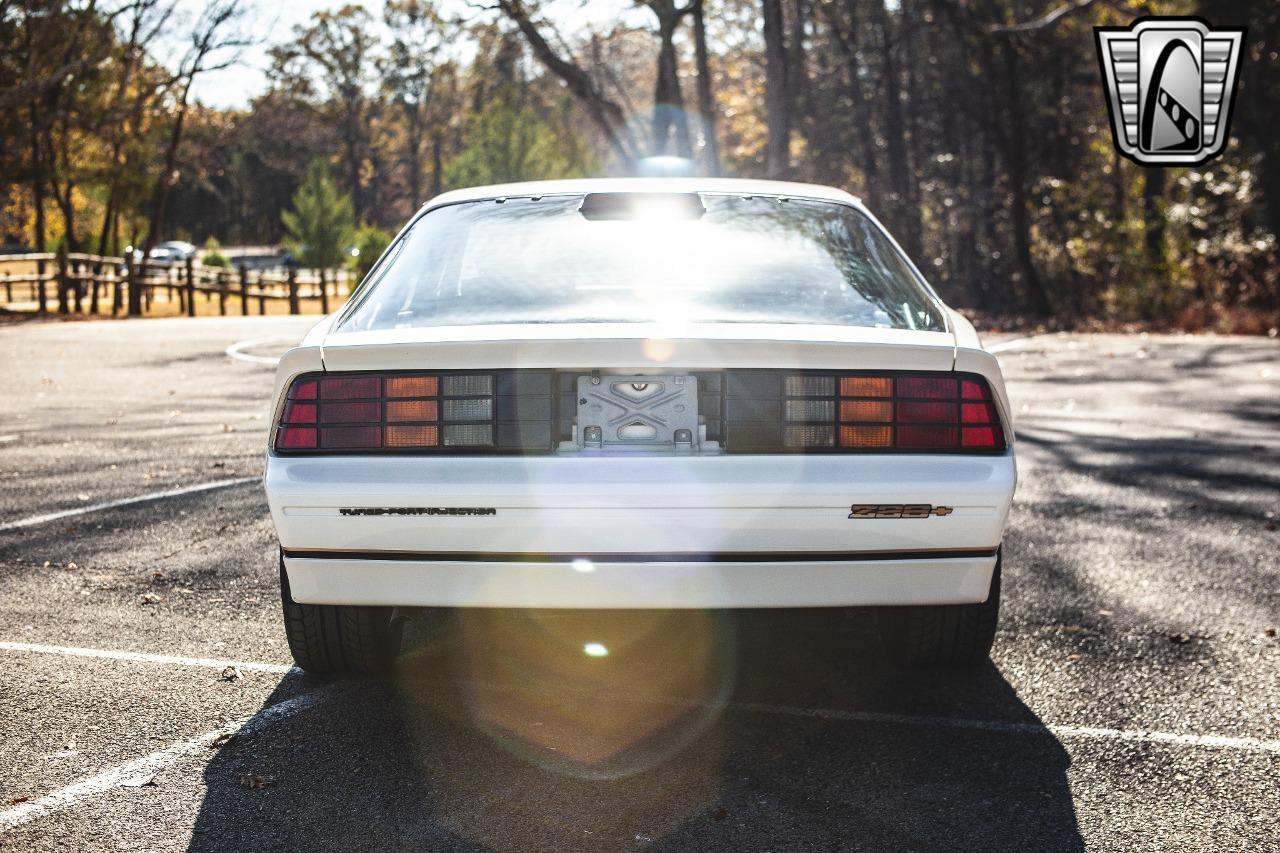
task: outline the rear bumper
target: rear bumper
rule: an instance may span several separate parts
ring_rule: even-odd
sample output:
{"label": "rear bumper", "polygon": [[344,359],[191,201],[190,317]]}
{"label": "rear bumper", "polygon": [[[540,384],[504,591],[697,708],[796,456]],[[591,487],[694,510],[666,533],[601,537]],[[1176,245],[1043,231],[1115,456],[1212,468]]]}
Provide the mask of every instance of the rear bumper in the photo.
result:
{"label": "rear bumper", "polygon": [[[964,603],[984,600],[1016,481],[1013,452],[989,456],[800,456],[555,458],[268,457],[265,485],[295,600],[307,603],[419,606],[656,608],[783,607]],[[854,518],[852,505],[929,504],[949,510],[926,518]]]}
{"label": "rear bumper", "polygon": [[720,555],[710,559],[651,559],[640,555],[624,558],[617,555],[593,559],[553,556],[535,560],[487,559],[483,555],[436,559],[434,555],[347,555],[286,552],[284,560],[294,600],[304,603],[404,606],[574,608],[756,608],[971,603],[985,601],[996,560],[995,551],[937,553],[849,554],[840,559],[771,559],[766,555]]}

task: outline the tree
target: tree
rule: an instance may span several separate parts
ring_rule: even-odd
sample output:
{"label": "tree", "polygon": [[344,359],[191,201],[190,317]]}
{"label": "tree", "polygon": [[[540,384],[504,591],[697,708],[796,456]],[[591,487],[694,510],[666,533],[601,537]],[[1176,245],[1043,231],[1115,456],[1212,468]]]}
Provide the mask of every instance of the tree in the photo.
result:
{"label": "tree", "polygon": [[659,47],[652,119],[652,155],[672,154],[672,136],[674,132],[674,153],[687,158],[692,158],[692,141],[681,88],[674,37],[683,19],[691,10],[691,6],[677,6],[675,0],[644,0],[657,19]]}
{"label": "tree", "polygon": [[788,60],[785,42],[782,0],[762,0],[762,22],[765,47],[765,108],[768,133],[766,151],[766,175],[771,178],[786,178],[790,171],[791,116]]}
{"label": "tree", "polygon": [[641,153],[629,129],[625,112],[590,75],[571,59],[563,56],[549,43],[522,0],[497,0],[498,7],[517,27],[526,39],[535,56],[546,68],[562,80],[573,96],[580,101],[618,159],[625,166],[629,166]]}
{"label": "tree", "polygon": [[[239,0],[210,0],[198,17],[190,33],[190,43],[172,80],[173,116],[159,174],[156,178],[149,223],[143,248],[143,264],[163,232],[170,193],[179,176],[177,168],[179,152],[190,104],[191,91],[197,77],[204,73],[224,68],[238,61],[239,50],[253,42],[250,38],[235,29],[244,10]],[[140,316],[142,312],[142,288],[129,286],[128,312],[130,316]]]}
{"label": "tree", "polygon": [[457,35],[457,24],[443,20],[433,4],[424,0],[389,0],[384,8],[383,19],[392,37],[385,56],[379,63],[383,85],[401,112],[405,123],[404,146],[404,167],[407,173],[410,210],[422,203],[423,145],[429,124],[434,125],[431,132],[438,138],[440,127],[446,123],[447,112],[436,98],[447,88],[440,84],[439,59],[449,41]]}
{"label": "tree", "polygon": [[531,103],[518,101],[510,92],[503,96],[494,97],[467,130],[467,147],[445,165],[445,177],[449,186],[461,187],[526,180],[583,177],[595,169],[595,161],[567,128],[557,128],[540,116],[542,112]]}
{"label": "tree", "polygon": [[327,166],[323,161],[317,161],[309,167],[302,183],[292,200],[292,209],[282,212],[281,218],[287,234],[285,244],[305,266],[325,269],[339,266],[346,258],[347,249],[353,242],[355,231],[352,221],[352,203],[350,197],[340,192],[334,184]]}
{"label": "tree", "polygon": [[372,19],[362,6],[346,5],[334,12],[317,12],[311,26],[298,29],[296,43],[286,49],[295,55],[303,57],[319,69],[328,99],[325,105],[335,118],[343,145],[344,178],[352,201],[353,224],[357,223],[367,210],[362,172],[368,150],[369,111],[367,91],[376,39]]}

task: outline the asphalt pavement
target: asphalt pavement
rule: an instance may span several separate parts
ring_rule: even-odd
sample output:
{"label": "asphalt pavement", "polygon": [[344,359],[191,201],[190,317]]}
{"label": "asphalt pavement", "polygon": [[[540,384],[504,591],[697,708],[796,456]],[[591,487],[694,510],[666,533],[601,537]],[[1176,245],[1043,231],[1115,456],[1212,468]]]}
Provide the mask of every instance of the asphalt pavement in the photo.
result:
{"label": "asphalt pavement", "polygon": [[[1004,611],[991,665],[966,673],[902,672],[881,661],[867,612],[815,611],[577,613],[481,611],[427,614],[410,625],[404,662],[390,679],[316,679],[291,670],[281,625],[273,534],[260,484],[272,369],[263,362],[303,335],[310,319],[268,318],[30,324],[0,328],[0,732],[0,850],[728,850],[1280,850],[1280,348],[1274,339],[1056,334],[1001,342],[1016,420],[1021,481],[1004,549]],[[582,654],[594,642],[609,655]]]}

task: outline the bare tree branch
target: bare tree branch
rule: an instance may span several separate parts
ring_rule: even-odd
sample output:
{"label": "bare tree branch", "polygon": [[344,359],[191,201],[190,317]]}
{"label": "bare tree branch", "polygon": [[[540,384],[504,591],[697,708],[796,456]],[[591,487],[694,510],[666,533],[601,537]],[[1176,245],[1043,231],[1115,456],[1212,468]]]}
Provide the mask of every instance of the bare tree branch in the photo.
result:
{"label": "bare tree branch", "polygon": [[986,27],[987,32],[994,34],[1010,34],[1032,32],[1051,28],[1064,18],[1072,14],[1083,10],[1094,4],[1097,0],[1073,0],[1047,13],[1039,18],[1030,21],[1009,25],[1003,25],[991,24]]}

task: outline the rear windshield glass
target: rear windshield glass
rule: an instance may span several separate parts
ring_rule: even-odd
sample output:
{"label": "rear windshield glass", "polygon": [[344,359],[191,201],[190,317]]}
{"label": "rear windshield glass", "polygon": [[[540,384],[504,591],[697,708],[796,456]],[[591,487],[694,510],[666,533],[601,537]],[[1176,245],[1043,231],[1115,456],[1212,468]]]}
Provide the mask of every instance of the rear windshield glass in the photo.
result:
{"label": "rear windshield glass", "polygon": [[633,216],[613,216],[611,205],[591,205],[597,196],[569,195],[470,202],[441,207],[422,216],[377,267],[338,331],[358,331],[408,327],[524,323],[638,322],[819,324],[943,331],[940,312],[898,252],[874,223],[852,207],[828,202],[704,193],[667,211],[639,203]]}

